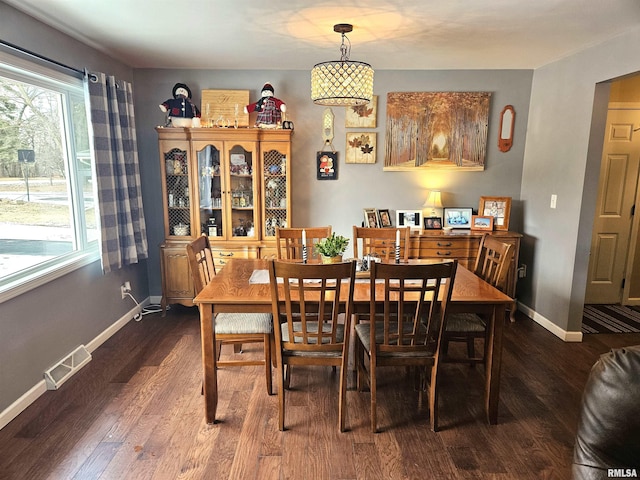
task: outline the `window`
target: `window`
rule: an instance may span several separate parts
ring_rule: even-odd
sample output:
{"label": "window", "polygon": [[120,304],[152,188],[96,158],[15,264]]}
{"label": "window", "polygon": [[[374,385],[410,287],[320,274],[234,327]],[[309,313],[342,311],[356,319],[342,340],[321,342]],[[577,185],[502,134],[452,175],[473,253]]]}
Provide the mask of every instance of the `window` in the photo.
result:
{"label": "window", "polygon": [[0,52],[0,301],[5,300],[99,258],[96,208],[87,111],[84,86],[81,78],[44,67],[38,64]]}

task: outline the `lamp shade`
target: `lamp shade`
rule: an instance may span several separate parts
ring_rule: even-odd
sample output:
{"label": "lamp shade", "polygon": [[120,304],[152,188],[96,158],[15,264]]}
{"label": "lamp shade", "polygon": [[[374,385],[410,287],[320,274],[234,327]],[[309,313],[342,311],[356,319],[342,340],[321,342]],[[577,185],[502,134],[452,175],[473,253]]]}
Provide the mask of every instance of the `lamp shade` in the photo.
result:
{"label": "lamp shade", "polygon": [[334,31],[341,34],[342,42],[340,48],[341,56],[340,60],[329,61],[315,64],[311,72],[311,100],[316,104],[327,106],[350,106],[365,105],[373,99],[373,82],[374,72],[371,66],[367,63],[349,60],[350,48],[351,44],[346,34],[354,29],[351,24],[335,24]]}
{"label": "lamp shade", "polygon": [[373,83],[374,71],[370,65],[364,62],[344,60],[336,60],[316,64],[311,71],[311,98],[315,104],[330,106],[351,106],[368,104],[373,97]]}
{"label": "lamp shade", "polygon": [[425,207],[429,207],[433,209],[438,208],[442,208],[443,206],[441,199],[441,192],[437,190],[432,190],[429,194],[429,195],[423,206]]}

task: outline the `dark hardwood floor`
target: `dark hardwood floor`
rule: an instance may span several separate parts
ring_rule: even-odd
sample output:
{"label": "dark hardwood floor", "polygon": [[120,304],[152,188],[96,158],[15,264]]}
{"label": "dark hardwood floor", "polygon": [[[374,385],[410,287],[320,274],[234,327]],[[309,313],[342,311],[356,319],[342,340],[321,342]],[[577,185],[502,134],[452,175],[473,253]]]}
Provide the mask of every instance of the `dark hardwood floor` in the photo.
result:
{"label": "dark hardwood floor", "polygon": [[[220,395],[216,425],[204,423],[197,309],[176,306],[163,318],[158,314],[146,315],[140,323],[131,322],[93,353],[93,360],[55,392],[47,392],[0,432],[0,478],[13,480],[66,479],[422,479],[569,479],[573,445],[582,389],[593,362],[611,348],[640,343],[640,334],[586,335],[583,344],[565,343],[522,315],[506,329],[503,359],[499,424],[491,427],[485,423],[482,406],[483,368],[450,364],[443,367],[440,407],[441,432],[433,433],[428,428],[428,410],[417,410],[417,393],[402,369],[383,372],[377,408],[382,433],[370,433],[368,393],[348,391],[348,433],[337,432],[337,375],[329,368],[296,368],[287,400],[287,432],[277,430],[277,396],[266,396],[261,367],[228,368],[219,370]],[[245,348],[243,355],[259,355],[258,345]]]}

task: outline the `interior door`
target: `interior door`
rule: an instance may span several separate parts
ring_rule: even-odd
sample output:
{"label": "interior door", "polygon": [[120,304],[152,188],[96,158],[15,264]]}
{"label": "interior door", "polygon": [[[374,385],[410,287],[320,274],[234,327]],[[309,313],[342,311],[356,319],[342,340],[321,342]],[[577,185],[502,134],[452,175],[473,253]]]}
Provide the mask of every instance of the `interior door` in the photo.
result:
{"label": "interior door", "polygon": [[625,274],[633,216],[633,209],[635,200],[640,159],[640,131],[634,132],[634,128],[640,128],[640,110],[609,109],[608,113],[601,165],[598,196],[592,236],[588,277],[585,299],[586,304],[606,304],[621,303],[622,297],[623,280]]}

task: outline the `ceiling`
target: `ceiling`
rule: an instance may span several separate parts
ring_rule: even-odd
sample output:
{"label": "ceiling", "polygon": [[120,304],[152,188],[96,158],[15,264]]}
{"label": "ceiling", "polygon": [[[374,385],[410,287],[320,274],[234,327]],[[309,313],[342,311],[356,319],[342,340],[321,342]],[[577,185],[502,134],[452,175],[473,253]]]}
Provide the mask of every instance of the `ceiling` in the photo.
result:
{"label": "ceiling", "polygon": [[350,59],[368,62],[376,69],[533,69],[634,29],[640,28],[640,0],[634,0],[365,0],[319,1],[297,0],[272,0],[264,3],[252,0],[2,0],[6,3],[135,68],[174,68],[282,70],[308,70],[316,63],[340,58],[340,34],[332,32],[335,23],[352,23],[355,29],[348,36],[352,45]]}

